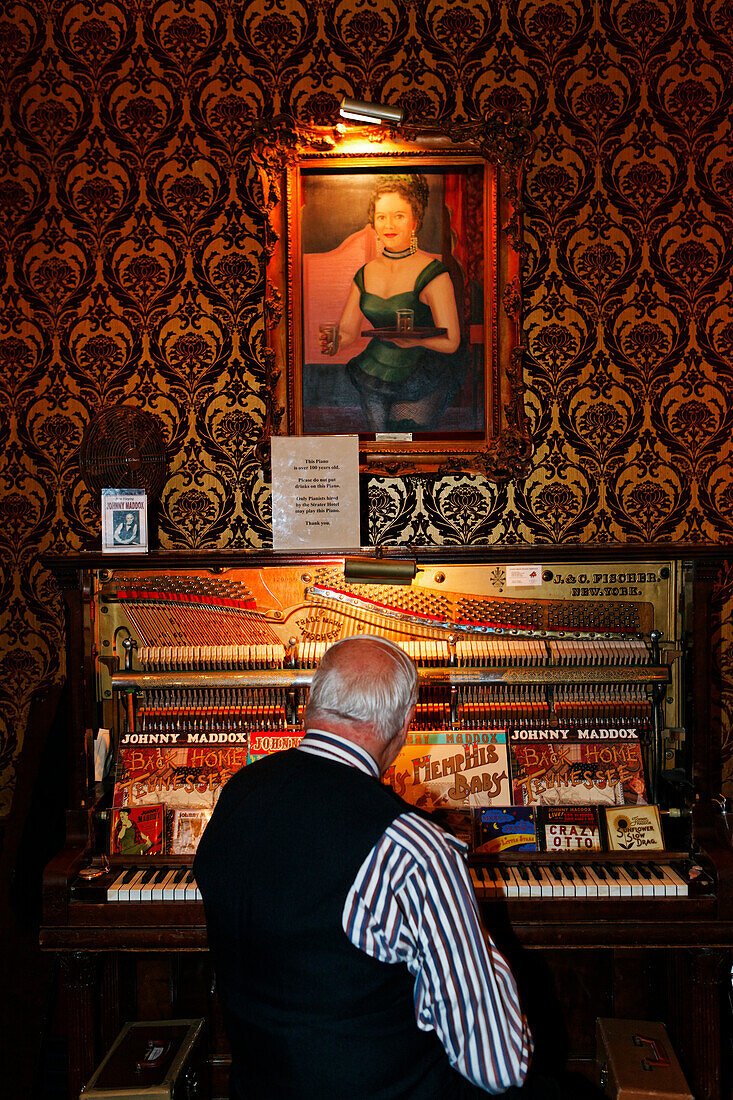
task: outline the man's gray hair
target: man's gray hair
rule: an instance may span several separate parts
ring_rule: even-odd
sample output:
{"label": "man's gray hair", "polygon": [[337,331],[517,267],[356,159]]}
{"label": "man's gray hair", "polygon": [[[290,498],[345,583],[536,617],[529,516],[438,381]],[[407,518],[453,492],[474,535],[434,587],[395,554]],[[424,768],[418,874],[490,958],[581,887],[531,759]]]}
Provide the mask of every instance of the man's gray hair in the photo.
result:
{"label": "man's gray hair", "polygon": [[386,639],[372,635],[355,635],[337,642],[326,651],[312,679],[305,719],[307,728],[317,728],[319,718],[331,720],[335,718],[351,723],[369,726],[377,738],[386,743],[398,732],[418,696],[418,677],[414,662],[396,645]]}

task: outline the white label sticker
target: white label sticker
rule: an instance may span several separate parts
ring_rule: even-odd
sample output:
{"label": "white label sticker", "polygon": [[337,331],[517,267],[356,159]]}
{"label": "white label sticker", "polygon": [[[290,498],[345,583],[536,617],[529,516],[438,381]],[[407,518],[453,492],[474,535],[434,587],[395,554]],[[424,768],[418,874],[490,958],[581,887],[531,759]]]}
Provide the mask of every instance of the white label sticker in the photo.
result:
{"label": "white label sticker", "polygon": [[506,588],[515,587],[538,586],[542,584],[542,567],[539,565],[508,565],[506,568]]}

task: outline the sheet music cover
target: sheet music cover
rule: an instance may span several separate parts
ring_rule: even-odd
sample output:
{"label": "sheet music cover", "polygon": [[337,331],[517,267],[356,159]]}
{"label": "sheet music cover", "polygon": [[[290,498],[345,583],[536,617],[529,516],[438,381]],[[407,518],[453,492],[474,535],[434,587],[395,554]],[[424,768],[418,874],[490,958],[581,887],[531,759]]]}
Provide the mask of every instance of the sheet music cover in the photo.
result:
{"label": "sheet music cover", "polygon": [[129,856],[159,855],[164,853],[164,806],[159,804],[142,807],[138,806],[122,805],[112,810],[112,818],[110,834],[110,854]]}
{"label": "sheet music cover", "polygon": [[564,741],[553,743],[510,743],[510,760],[512,776],[513,805],[554,805],[558,806],[647,804],[647,798],[641,747],[639,741],[593,742]]}
{"label": "sheet music cover", "polygon": [[148,553],[147,497],[145,493],[104,488],[101,495],[102,523],[102,551],[120,553]]}
{"label": "sheet music cover", "polygon": [[238,744],[224,747],[216,745],[189,744],[185,745],[146,745],[125,747],[120,749],[112,806],[118,807],[123,805],[146,806],[161,803],[170,811],[178,807],[207,810],[213,809],[221,789],[232,775],[247,763],[247,745]]}
{"label": "sheet music cover", "polygon": [[442,740],[438,743],[407,743],[383,778],[406,801],[428,811],[466,809],[476,806],[505,805],[511,800],[506,744],[475,744],[468,745],[449,743],[447,738],[454,735],[445,731],[435,731]]}
{"label": "sheet music cover", "polygon": [[612,808],[605,808],[607,834],[609,850],[629,851],[664,850],[664,844],[658,807],[654,804],[645,806],[626,806],[620,809]]}
{"label": "sheet music cover", "polygon": [[472,810],[474,826],[472,847],[475,852],[499,853],[506,851],[538,851],[535,809],[530,807],[493,807]]}
{"label": "sheet music cover", "polygon": [[171,854],[182,855],[194,855],[201,837],[211,816],[211,811],[198,809],[176,808],[173,812],[171,835],[169,850]]}
{"label": "sheet music cover", "polygon": [[602,847],[599,810],[595,807],[568,806],[564,807],[550,806],[542,806],[537,809],[537,827],[542,847],[545,851],[600,851]]}
{"label": "sheet music cover", "polygon": [[303,737],[303,733],[287,733],[277,730],[250,733],[247,760],[248,764],[276,752],[297,747]]}

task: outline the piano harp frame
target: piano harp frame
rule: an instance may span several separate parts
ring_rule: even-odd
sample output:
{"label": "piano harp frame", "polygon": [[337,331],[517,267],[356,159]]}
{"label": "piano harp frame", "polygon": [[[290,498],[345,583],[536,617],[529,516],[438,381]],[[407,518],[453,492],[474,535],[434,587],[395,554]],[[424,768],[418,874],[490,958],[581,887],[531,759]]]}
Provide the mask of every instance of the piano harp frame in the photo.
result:
{"label": "piano harp frame", "polygon": [[[576,576],[603,561],[609,570],[624,562],[672,569],[680,585],[667,603],[673,629],[666,639],[669,654],[685,651],[672,672],[672,692],[682,695],[675,669],[685,661],[685,692],[691,703],[687,717],[688,772],[696,793],[691,822],[696,853],[715,883],[698,897],[615,901],[571,898],[482,900],[480,906],[500,946],[530,960],[541,960],[559,985],[568,980],[575,992],[559,1013],[575,1043],[576,1068],[591,1065],[594,1013],[664,1018],[695,1095],[703,1100],[724,1100],[729,1081],[722,1038],[721,1002],[727,986],[733,945],[733,853],[720,832],[713,797],[721,791],[720,729],[711,714],[711,596],[720,561],[733,554],[728,548],[633,546],[617,547],[565,546],[420,551],[420,568],[430,581],[457,563],[496,575],[504,563],[541,563],[550,574],[572,564]],[[306,585],[317,568],[337,564],[335,556],[223,552],[162,552],[134,562],[111,555],[88,554],[45,560],[62,588],[67,608],[67,681],[65,695],[69,762],[67,847],[51,862],[45,876],[42,946],[59,954],[67,999],[72,1095],[96,1064],[95,1036],[115,1036],[119,1022],[120,984],[126,989],[132,967],[147,989],[145,975],[169,967],[179,974],[202,970],[207,935],[200,905],[166,903],[164,916],[151,914],[149,905],[88,903],[71,897],[71,884],[92,855],[93,812],[106,804],[103,788],[90,782],[83,732],[99,725],[100,703],[110,709],[114,695],[164,681],[174,686],[254,683],[281,687],[306,686],[313,672],[301,669],[214,673],[130,673],[97,665],[94,649],[100,609],[94,587],[96,571],[160,571],[174,575],[189,571],[214,578],[234,569],[297,567]],[[420,678],[427,685],[558,682],[599,683],[640,678],[633,668],[424,668]],[[643,677],[654,691],[670,686],[670,666],[665,662],[644,667]],[[541,862],[568,861],[568,854],[540,853]],[[624,864],[624,853],[603,853],[604,860]],[[583,1001],[583,989],[593,989],[595,1000]],[[676,623],[681,608],[686,618],[681,631]],[[666,859],[690,854],[667,852]]]}

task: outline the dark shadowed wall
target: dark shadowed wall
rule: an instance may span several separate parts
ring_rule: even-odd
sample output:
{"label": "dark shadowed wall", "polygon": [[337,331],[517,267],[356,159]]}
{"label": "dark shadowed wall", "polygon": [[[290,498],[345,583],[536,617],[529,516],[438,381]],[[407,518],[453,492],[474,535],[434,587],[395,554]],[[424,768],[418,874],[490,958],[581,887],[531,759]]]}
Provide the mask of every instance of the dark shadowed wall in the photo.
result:
{"label": "dark shadowed wall", "polygon": [[[728,542],[733,534],[733,315],[731,301],[733,230],[733,7],[730,0],[700,2],[532,0],[315,0],[136,2],[8,2],[0,9],[0,295],[0,814],[9,808],[29,694],[35,685],[59,676],[60,606],[53,584],[38,562],[39,553],[79,549],[98,540],[98,506],[81,483],[75,457],[85,426],[99,409],[122,400],[138,403],[159,417],[173,461],[161,502],[160,538],[165,547],[256,547],[269,545],[269,493],[251,447],[263,418],[263,215],[259,181],[246,156],[246,134],[253,121],[283,111],[318,121],[330,120],[343,93],[403,105],[409,117],[474,118],[496,107],[527,110],[538,143],[526,188],[526,377],[536,448],[534,469],[524,484],[500,491],[476,477],[374,481],[369,492],[372,541],[453,544],[659,541]],[[721,576],[716,656],[727,772],[733,772],[733,570]]]}

